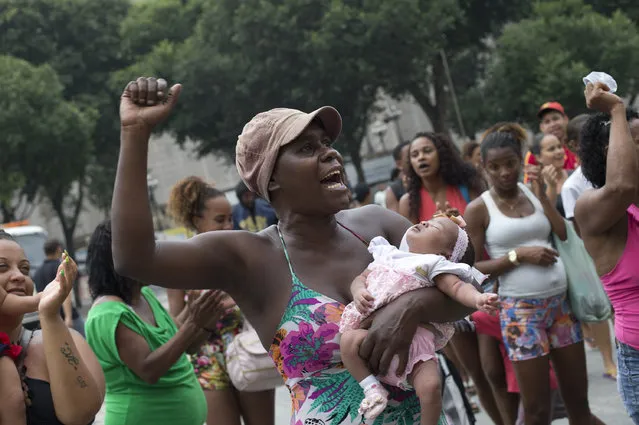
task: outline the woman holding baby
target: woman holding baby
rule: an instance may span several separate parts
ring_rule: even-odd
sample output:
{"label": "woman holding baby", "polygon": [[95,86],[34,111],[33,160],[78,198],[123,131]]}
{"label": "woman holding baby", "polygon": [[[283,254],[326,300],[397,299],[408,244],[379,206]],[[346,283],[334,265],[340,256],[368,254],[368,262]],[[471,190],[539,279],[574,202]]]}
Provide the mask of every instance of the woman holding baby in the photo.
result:
{"label": "woman holding baby", "polygon": [[[258,114],[244,127],[236,147],[238,172],[249,188],[271,202],[281,222],[258,233],[222,231],[204,233],[186,241],[155,241],[146,190],[147,146],[152,129],[170,114],[182,89],[179,84],[169,88],[164,80],[141,78],[126,86],[121,103],[121,147],[113,203],[113,254],[117,272],[148,282],[180,289],[210,288],[214,284],[233,298],[256,330],[290,390],[293,404],[292,423],[303,422],[342,424],[361,423],[360,404],[364,396],[362,388],[345,368],[341,359],[339,325],[346,304],[352,301],[351,284],[373,260],[366,246],[379,235],[397,247],[411,224],[400,216],[375,206],[349,209],[349,192],[343,180],[343,160],[333,145],[341,130],[341,117],[335,109],[326,106],[309,114],[295,110],[280,108]],[[385,375],[394,357],[398,358],[397,373],[402,374],[406,367],[412,340],[420,323],[457,321],[472,310],[453,301],[435,287],[425,287],[400,296],[361,325],[369,330],[358,351],[373,375]],[[420,403],[414,391],[386,386],[389,401],[379,418],[387,423],[420,423]],[[446,418],[440,415],[439,424],[446,424]]]}

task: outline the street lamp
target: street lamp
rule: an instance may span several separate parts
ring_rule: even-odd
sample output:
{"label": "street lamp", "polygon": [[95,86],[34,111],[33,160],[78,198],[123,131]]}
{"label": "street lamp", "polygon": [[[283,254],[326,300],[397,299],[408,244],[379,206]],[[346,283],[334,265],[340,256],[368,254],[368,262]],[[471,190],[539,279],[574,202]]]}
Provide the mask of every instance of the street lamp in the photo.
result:
{"label": "street lamp", "polygon": [[386,124],[378,119],[372,123],[370,130],[372,134],[376,134],[382,147],[383,152],[387,152],[387,149],[385,145],[384,136],[388,128],[387,124]]}
{"label": "street lamp", "polygon": [[395,105],[387,101],[387,106],[385,110],[384,117],[384,122],[388,123],[393,122],[394,127],[397,139],[397,143],[400,144],[403,142],[403,139],[398,121],[402,114],[402,111]]}

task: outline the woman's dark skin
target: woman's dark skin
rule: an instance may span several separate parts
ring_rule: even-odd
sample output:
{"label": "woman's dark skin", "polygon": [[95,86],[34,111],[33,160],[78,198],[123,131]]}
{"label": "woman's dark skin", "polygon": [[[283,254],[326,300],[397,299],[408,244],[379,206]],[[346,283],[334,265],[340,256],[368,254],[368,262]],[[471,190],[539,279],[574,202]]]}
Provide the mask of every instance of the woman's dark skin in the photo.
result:
{"label": "woman's dark skin", "polygon": [[[625,105],[619,97],[609,92],[601,84],[587,86],[585,93],[588,107],[610,114],[611,118],[605,185],[600,188],[585,192],[578,200],[575,209],[575,219],[578,224],[585,246],[595,262],[598,274],[601,276],[611,271],[618,262],[625,249],[628,229],[627,210],[630,205],[639,203],[639,190],[637,184],[639,180],[639,169],[638,162],[639,136],[634,141],[627,121]],[[594,209],[598,214],[591,214]]]}
{"label": "woman's dark skin", "polygon": [[[179,242],[155,242],[146,181],[148,141],[153,128],[168,116],[177,101],[181,85],[172,86],[167,99],[167,86],[164,80],[140,78],[126,87],[121,104],[121,148],[112,206],[113,252],[116,269],[122,274],[163,286],[182,289],[215,287],[228,293],[255,327],[264,346],[269,347],[290,297],[292,280],[276,228],[271,227],[261,232],[227,231],[210,232]],[[297,140],[281,149],[269,186],[271,202],[280,220],[280,228],[287,244],[296,273],[307,286],[345,304],[351,301],[350,284],[371,262],[371,257],[363,243],[337,224],[337,220],[368,240],[380,234],[397,246],[410,223],[401,216],[373,205],[349,211],[349,191],[327,191],[319,181],[332,168],[341,167],[342,160],[322,127],[312,124]],[[400,366],[405,365],[410,344],[418,323],[453,321],[464,317],[470,311],[433,288],[429,288],[405,295],[379,312],[372,322],[368,338],[361,347],[361,354],[376,372],[385,373],[394,354],[400,355]]]}
{"label": "woman's dark skin", "polygon": [[[591,414],[588,402],[586,362],[583,341],[563,348],[550,350],[550,357],[555,368],[562,396],[565,403],[571,425],[592,424],[603,423]],[[509,217],[516,218],[530,216],[534,211],[533,205],[518,187],[518,179],[521,172],[522,157],[520,152],[510,147],[503,147],[488,150],[482,162],[492,183],[491,192],[501,213]],[[525,423],[532,425],[546,425],[550,416],[550,395],[549,368],[548,357],[542,357],[513,363],[520,389],[525,411]],[[478,198],[467,207],[465,218],[468,225],[467,229],[474,246],[485,246],[485,235],[490,219],[486,206],[482,198]],[[543,189],[543,181],[538,167],[527,170],[532,181],[533,191],[541,203],[555,233],[563,240],[567,237],[564,220],[547,197]],[[517,247],[519,262],[547,266],[556,262],[557,252],[548,247]],[[483,261],[479,249],[475,266],[484,273],[495,277],[505,273],[514,267],[507,256]],[[506,206],[513,206],[512,210]]]}

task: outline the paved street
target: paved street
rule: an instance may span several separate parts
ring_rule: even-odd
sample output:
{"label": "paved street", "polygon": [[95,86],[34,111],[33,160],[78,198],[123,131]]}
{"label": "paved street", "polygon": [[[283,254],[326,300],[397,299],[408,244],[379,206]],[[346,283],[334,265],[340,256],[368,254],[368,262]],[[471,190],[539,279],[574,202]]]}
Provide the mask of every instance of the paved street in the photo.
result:
{"label": "paved street", "polygon": [[[589,376],[589,390],[591,406],[595,414],[608,425],[632,425],[632,421],[627,417],[616,388],[616,383],[602,377],[603,371],[603,367],[599,353],[593,350],[587,349],[587,357]],[[289,423],[290,415],[290,399],[286,388],[278,388],[276,396],[276,425],[285,425]],[[481,413],[477,417],[477,425],[492,425],[492,423],[485,414]],[[161,301],[166,305],[166,296],[163,290],[159,288],[154,288]],[[103,425],[103,414],[101,410],[96,419],[95,425]],[[565,419],[553,422],[553,425],[567,425],[568,421]],[[83,310],[85,311],[89,304],[87,299],[86,306]]]}

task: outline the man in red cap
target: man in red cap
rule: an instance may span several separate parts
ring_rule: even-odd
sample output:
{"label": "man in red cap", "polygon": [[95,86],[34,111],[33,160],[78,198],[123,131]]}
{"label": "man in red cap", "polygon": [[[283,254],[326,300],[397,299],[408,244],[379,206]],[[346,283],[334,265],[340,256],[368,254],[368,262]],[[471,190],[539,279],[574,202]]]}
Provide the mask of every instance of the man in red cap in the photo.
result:
{"label": "man in red cap", "polygon": [[[577,166],[578,161],[576,156],[566,145],[567,125],[569,120],[562,105],[559,102],[554,101],[544,103],[540,108],[537,114],[539,121],[539,125],[540,131],[544,134],[551,134],[557,137],[564,144],[565,158],[564,168],[567,170],[574,170]],[[528,151],[525,157],[525,165],[540,165],[533,153]]]}

